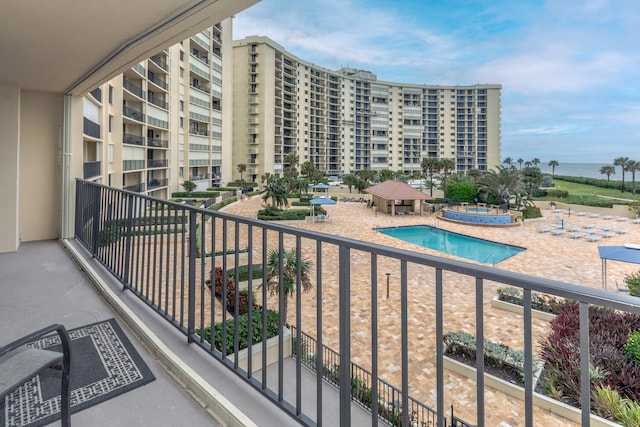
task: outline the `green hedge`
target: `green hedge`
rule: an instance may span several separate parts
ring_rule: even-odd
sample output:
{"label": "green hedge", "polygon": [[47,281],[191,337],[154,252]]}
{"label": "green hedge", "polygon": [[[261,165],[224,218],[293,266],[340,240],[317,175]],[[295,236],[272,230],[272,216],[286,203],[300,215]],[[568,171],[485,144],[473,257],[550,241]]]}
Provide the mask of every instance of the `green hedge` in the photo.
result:
{"label": "green hedge", "polygon": [[257,183],[253,182],[246,182],[248,181],[242,182],[237,181],[235,182],[231,182],[227,183],[227,186],[230,187],[257,187],[258,185]]}
{"label": "green hedge", "polygon": [[547,196],[551,198],[566,198],[569,196],[569,192],[565,190],[555,189],[547,189],[546,192],[547,192]]}
{"label": "green hedge", "polygon": [[217,211],[226,206],[237,201],[237,197],[232,197],[217,203],[209,207],[208,209]]}
{"label": "green hedge", "polygon": [[[239,351],[248,347],[248,313],[237,317],[238,331]],[[262,340],[262,307],[253,311],[252,316],[252,344],[260,343]],[[275,311],[267,309],[267,325],[266,338],[268,339],[277,336],[279,332],[278,325],[279,314]],[[235,321],[227,321],[226,326],[226,354],[234,354],[235,325]],[[215,323],[214,330],[215,347],[218,351],[222,351],[222,323]],[[211,343],[211,326],[206,326],[200,335],[200,329],[195,329],[195,333],[202,336],[205,341]]]}
{"label": "green hedge", "polygon": [[[259,279],[263,277],[263,268],[262,264],[252,264],[252,279]],[[239,281],[245,281],[249,280],[249,274],[248,265],[238,266]],[[227,269],[227,275],[232,278],[235,278],[235,273],[236,269]]]}
{"label": "green hedge", "polygon": [[[601,179],[582,177],[564,176],[560,176],[556,175],[554,179],[558,180],[576,183],[595,186],[602,188],[613,189],[620,190],[622,185],[621,180],[613,180]],[[631,191],[632,187],[632,182],[626,181],[625,179],[625,191]]]}
{"label": "green hedge", "polygon": [[[308,210],[304,209],[299,209],[277,210],[270,208],[269,208],[258,211],[257,218],[261,220],[268,220],[272,221],[285,220],[303,220],[312,213]],[[316,213],[320,211],[317,208]]]}
{"label": "green hedge", "polygon": [[218,197],[221,193],[218,191],[196,191],[192,192],[173,192],[171,196],[174,198],[207,198]]}

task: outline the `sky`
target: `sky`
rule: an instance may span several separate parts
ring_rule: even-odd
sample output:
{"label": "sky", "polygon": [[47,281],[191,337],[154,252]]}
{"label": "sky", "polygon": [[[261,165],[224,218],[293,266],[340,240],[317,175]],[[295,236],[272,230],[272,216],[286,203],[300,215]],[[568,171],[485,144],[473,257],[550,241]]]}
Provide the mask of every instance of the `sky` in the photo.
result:
{"label": "sky", "polygon": [[253,35],[269,37],[302,60],[333,70],[346,66],[371,71],[381,80],[402,83],[449,85],[502,84],[501,158],[565,162],[612,163],[614,158],[625,157],[640,161],[640,0],[561,0],[553,1],[505,0],[478,1],[466,0],[263,0],[255,5],[237,14],[233,26],[234,40]]}

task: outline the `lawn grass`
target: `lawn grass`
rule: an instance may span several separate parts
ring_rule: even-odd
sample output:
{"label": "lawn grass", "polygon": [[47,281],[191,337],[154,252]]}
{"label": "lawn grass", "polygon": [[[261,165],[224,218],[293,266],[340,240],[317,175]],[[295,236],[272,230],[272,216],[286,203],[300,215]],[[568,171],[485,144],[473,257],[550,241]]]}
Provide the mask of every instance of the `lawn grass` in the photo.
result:
{"label": "lawn grass", "polygon": [[610,189],[589,185],[559,180],[555,178],[554,183],[555,188],[562,190],[568,191],[570,196],[599,196],[619,198],[630,200],[640,200],[640,194],[633,194],[629,192],[621,193],[620,190]]}

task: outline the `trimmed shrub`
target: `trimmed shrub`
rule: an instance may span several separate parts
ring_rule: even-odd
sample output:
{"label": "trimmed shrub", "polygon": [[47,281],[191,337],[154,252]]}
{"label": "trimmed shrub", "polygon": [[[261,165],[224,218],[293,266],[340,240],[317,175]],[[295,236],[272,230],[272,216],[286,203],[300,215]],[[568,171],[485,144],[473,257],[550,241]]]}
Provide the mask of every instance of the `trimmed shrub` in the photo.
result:
{"label": "trimmed shrub", "polygon": [[629,294],[633,296],[640,296],[640,272],[635,272],[625,275],[624,281],[627,285],[629,289]]}
{"label": "trimmed shrub", "polygon": [[542,215],[539,207],[533,206],[526,206],[522,211],[522,215],[524,219],[538,218],[542,217]]}
{"label": "trimmed shrub", "polygon": [[[557,314],[560,308],[566,301],[562,298],[558,298],[544,294],[532,292],[531,299],[533,309],[553,314]],[[498,300],[521,306],[523,305],[523,290],[520,288],[510,287],[498,288],[497,294]]]}
{"label": "trimmed shrub", "polygon": [[569,192],[565,190],[553,189],[547,189],[547,196],[551,198],[566,198],[569,196]]}
{"label": "trimmed shrub", "polygon": [[[263,277],[263,268],[262,264],[252,264],[252,273],[251,275],[252,279],[259,279]],[[239,281],[245,281],[249,280],[249,274],[248,265],[238,266]],[[236,269],[228,269],[227,272],[228,276],[234,278]]]}
{"label": "trimmed shrub", "polygon": [[[624,348],[631,332],[640,329],[640,315],[619,312],[599,307],[589,306],[590,367],[592,397],[598,386],[608,386],[625,398],[636,401],[640,398],[640,367],[629,357],[625,354]],[[560,307],[558,314],[550,323],[551,333],[540,342],[543,357],[546,362],[546,374],[544,381],[548,392],[566,403],[578,407],[580,400],[580,377],[579,306],[575,303],[568,303]]]}
{"label": "trimmed shrub", "polygon": [[[237,321],[238,326],[238,331],[239,351],[248,347],[248,313],[237,317],[235,321],[228,321],[226,324],[226,343],[225,354],[234,354],[235,326]],[[262,308],[258,308],[252,311],[252,344],[256,344],[262,342]],[[275,311],[267,309],[267,325],[266,338],[268,339],[277,336],[279,332],[278,324],[279,314]],[[214,333],[215,347],[218,351],[222,351],[222,323],[216,323],[214,326]],[[201,335],[204,340],[211,343],[211,327],[208,326],[203,329],[201,334],[199,329],[195,330],[196,334]]]}
{"label": "trimmed shrub", "polygon": [[207,198],[218,197],[221,193],[218,191],[195,191],[191,192],[173,192],[171,195],[172,198]]}

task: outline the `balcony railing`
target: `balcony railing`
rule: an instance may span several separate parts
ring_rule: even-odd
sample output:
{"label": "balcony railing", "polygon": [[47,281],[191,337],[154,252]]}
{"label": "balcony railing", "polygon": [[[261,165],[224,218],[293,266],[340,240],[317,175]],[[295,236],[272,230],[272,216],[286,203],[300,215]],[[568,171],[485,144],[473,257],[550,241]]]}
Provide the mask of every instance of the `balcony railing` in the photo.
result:
{"label": "balcony railing", "polygon": [[[78,179],[76,187],[75,235],[77,240],[129,290],[185,335],[187,339],[245,380],[287,414],[305,425],[322,424],[323,414],[338,408],[340,425],[352,425],[352,400],[364,396],[354,392],[355,377],[367,384],[366,407],[371,409],[371,424],[376,426],[382,413],[393,412],[393,425],[418,425],[419,410],[409,392],[422,391],[426,420],[445,427],[450,404],[457,405],[457,416],[448,420],[460,426],[460,417],[485,426],[485,407],[488,400],[498,407],[503,400],[495,390],[485,389],[484,341],[500,328],[508,328],[510,338],[524,342],[524,387],[520,404],[522,425],[532,426],[534,414],[532,292],[537,292],[574,301],[579,309],[579,344],[575,350],[580,364],[580,409],[582,425],[590,425],[589,305],[640,314],[640,304],[632,297],[508,271],[360,241],[158,199]],[[231,292],[227,280],[220,280],[221,294],[231,297],[218,299],[210,282],[214,269],[219,267],[224,278],[233,267],[247,266],[248,272],[259,266],[262,278],[250,278],[246,284],[246,308],[256,305],[277,311],[276,363],[267,370],[267,310],[246,312],[247,361],[242,363],[239,352],[241,330],[229,307],[241,308],[240,292]],[[475,382],[459,381],[444,368],[444,328],[463,323],[475,331],[477,349]],[[485,323],[488,298],[484,291],[504,284],[524,290],[523,316],[511,314]],[[329,374],[339,393],[338,407],[330,405],[324,377]],[[317,350],[311,351],[309,340],[295,339],[290,347],[283,336],[287,325],[292,325],[297,337],[311,337]],[[308,273],[314,289],[302,294],[302,260],[309,260]],[[278,251],[276,273],[268,284],[270,250]],[[384,298],[384,273],[394,276],[391,298]],[[285,272],[284,251],[291,252],[297,268]],[[215,323],[222,324],[209,343],[202,331]],[[411,355],[428,347],[432,353],[428,360],[414,360]],[[312,384],[303,381],[303,372],[319,372]],[[461,297],[476,305],[462,311],[457,304]],[[278,291],[273,295],[263,289],[273,284]],[[234,278],[240,287],[239,268],[235,268]],[[285,300],[285,287],[296,290]],[[303,405],[303,399],[314,398],[314,405]],[[471,390],[461,403],[455,399]],[[297,358],[287,358],[289,348]],[[379,312],[393,313],[382,319]],[[330,347],[334,352],[318,351]]]}
{"label": "balcony railing", "polygon": [[151,147],[160,148],[168,148],[168,140],[164,140],[156,138],[147,138],[147,146]]}
{"label": "balcony railing", "polygon": [[148,101],[155,105],[160,107],[164,109],[168,109],[168,103],[166,102],[162,99],[158,97],[151,95],[148,96]]}
{"label": "balcony railing", "polygon": [[90,93],[98,102],[102,102],[102,93],[101,88],[98,87],[90,92]]}
{"label": "balcony railing", "polygon": [[123,114],[124,116],[138,121],[143,122],[145,121],[145,116],[142,112],[126,106],[123,106]]}
{"label": "balcony railing", "polygon": [[147,162],[147,167],[150,168],[163,168],[168,166],[168,160],[166,159],[148,159]]}
{"label": "balcony railing", "polygon": [[160,187],[166,187],[168,184],[168,179],[153,179],[148,181],[147,186],[149,190]]}
{"label": "balcony railing", "polygon": [[140,98],[144,99],[144,93],[141,87],[130,81],[125,79],[123,79],[123,87],[128,91]]}
{"label": "balcony railing", "polygon": [[127,133],[123,134],[123,143],[133,145],[137,145],[141,146],[144,145],[144,140],[146,139],[142,136],[140,135],[126,134]]}
{"label": "balcony railing", "polygon": [[86,135],[99,139],[101,136],[100,128],[101,128],[99,124],[94,122],[88,118],[84,117],[83,120],[83,133]]}
{"label": "balcony railing", "polygon": [[99,161],[96,161],[92,162],[87,162],[83,163],[83,175],[84,179],[88,179],[96,177],[101,175],[101,162]]}
{"label": "balcony railing", "polygon": [[145,184],[143,183],[138,183],[140,184],[136,184],[124,187],[125,190],[134,192],[141,193],[145,191]]}
{"label": "balcony railing", "polygon": [[163,89],[168,90],[168,83],[162,79],[155,75],[150,73],[149,71],[147,76],[148,80],[152,82],[159,87]]}
{"label": "balcony railing", "polygon": [[150,58],[152,62],[159,66],[161,68],[166,71],[168,71],[169,67],[168,65],[161,57],[157,56],[154,56]]}
{"label": "balcony railing", "polygon": [[129,171],[133,170],[144,169],[145,165],[145,161],[143,160],[123,160],[123,171]]}

